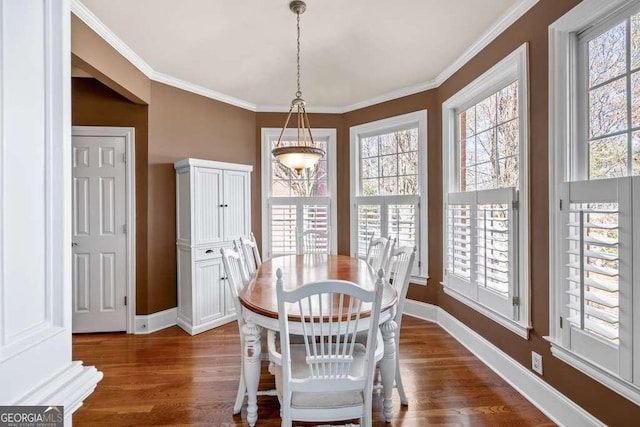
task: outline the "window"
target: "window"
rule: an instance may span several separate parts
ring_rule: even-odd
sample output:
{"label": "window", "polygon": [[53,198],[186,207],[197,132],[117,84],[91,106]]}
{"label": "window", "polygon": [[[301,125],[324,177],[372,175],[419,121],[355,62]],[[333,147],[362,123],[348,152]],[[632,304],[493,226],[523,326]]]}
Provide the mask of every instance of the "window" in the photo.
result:
{"label": "window", "polygon": [[640,405],[640,290],[640,132],[640,2],[611,2],[581,4],[550,27],[550,93],[557,94],[550,99],[550,128],[552,156],[550,160],[550,339],[553,354]]}
{"label": "window", "polygon": [[528,178],[527,163],[527,45],[525,44],[443,104],[445,213],[444,220],[445,292],[491,318],[521,336],[527,338],[529,327],[527,182]]}
{"label": "window", "polygon": [[352,127],[350,131],[351,147],[351,199],[353,208],[351,212],[351,252],[353,256],[365,257],[370,238],[383,236],[395,238],[399,246],[417,246],[417,261],[414,265],[413,282],[426,284],[427,271],[426,202],[426,110]]}
{"label": "window", "polygon": [[[312,129],[315,143],[327,153],[314,168],[304,170],[300,176],[293,171],[277,162],[270,152],[277,142],[281,129],[262,128],[262,143],[263,231],[263,254],[268,258],[288,254],[295,254],[300,246],[297,233],[309,229],[326,229],[330,227],[332,247],[331,252],[336,253],[335,243],[337,230],[336,219],[336,163],[335,159],[336,135],[335,129]],[[286,145],[296,138],[296,130],[292,129],[285,132],[282,143]]]}

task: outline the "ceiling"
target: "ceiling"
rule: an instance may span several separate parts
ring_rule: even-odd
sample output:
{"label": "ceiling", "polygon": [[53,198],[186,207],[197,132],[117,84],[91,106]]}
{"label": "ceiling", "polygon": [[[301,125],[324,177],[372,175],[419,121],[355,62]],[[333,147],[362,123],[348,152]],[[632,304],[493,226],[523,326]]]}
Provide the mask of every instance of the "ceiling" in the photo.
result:
{"label": "ceiling", "polygon": [[[301,17],[301,80],[303,96],[310,107],[344,107],[374,99],[389,98],[432,86],[437,79],[480,40],[526,4],[535,4],[530,0],[395,0],[307,0],[307,10]],[[79,0],[89,11],[156,72],[266,109],[270,106],[288,106],[296,90],[296,16],[288,9],[289,0]]]}

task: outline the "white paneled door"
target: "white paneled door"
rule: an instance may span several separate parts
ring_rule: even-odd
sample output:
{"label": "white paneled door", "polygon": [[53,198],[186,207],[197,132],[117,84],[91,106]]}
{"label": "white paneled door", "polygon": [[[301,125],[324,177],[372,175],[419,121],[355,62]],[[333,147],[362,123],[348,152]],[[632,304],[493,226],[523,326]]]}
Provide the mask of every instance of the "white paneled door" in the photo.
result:
{"label": "white paneled door", "polygon": [[73,332],[127,331],[126,297],[127,293],[126,270],[127,257],[126,222],[126,175],[125,136],[101,135],[73,135],[72,163],[73,175],[72,191],[73,201],[72,213],[73,307]]}

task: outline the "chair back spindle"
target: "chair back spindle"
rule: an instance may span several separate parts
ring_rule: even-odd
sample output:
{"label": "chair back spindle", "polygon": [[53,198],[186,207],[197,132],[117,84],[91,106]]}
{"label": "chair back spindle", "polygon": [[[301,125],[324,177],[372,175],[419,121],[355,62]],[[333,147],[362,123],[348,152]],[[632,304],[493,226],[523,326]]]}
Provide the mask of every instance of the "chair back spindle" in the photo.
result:
{"label": "chair back spindle", "polygon": [[250,276],[254,276],[256,273],[258,268],[262,263],[261,258],[255,238],[254,234],[252,232],[248,240],[240,236],[240,246],[242,249],[245,259],[248,271]]}

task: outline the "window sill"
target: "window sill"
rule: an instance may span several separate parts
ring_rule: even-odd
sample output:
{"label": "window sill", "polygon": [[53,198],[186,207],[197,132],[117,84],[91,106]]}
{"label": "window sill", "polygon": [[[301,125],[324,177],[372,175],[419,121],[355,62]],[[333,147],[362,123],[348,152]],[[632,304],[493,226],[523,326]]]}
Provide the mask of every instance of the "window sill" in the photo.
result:
{"label": "window sill", "polygon": [[470,307],[504,327],[515,334],[526,340],[529,339],[530,326],[525,326],[505,317],[498,313],[475,301],[444,285],[443,286],[445,293],[453,298]]}
{"label": "window sill", "polygon": [[552,338],[547,336],[545,339],[551,343],[551,353],[556,357],[571,366],[604,385],[619,394],[635,403],[636,405],[640,405],[640,388],[620,378],[616,375],[609,371],[601,368],[596,365],[577,355],[570,350],[564,347],[557,341]]}

